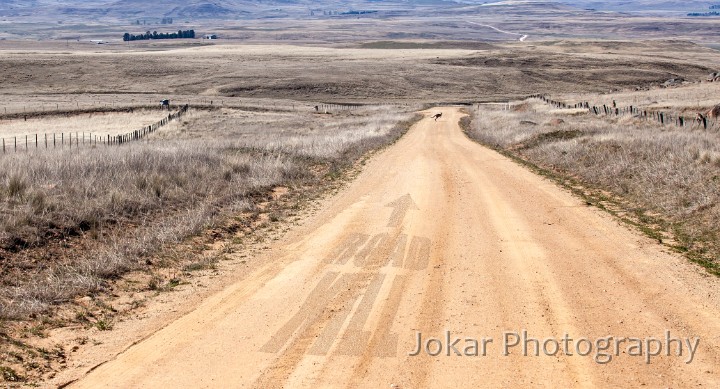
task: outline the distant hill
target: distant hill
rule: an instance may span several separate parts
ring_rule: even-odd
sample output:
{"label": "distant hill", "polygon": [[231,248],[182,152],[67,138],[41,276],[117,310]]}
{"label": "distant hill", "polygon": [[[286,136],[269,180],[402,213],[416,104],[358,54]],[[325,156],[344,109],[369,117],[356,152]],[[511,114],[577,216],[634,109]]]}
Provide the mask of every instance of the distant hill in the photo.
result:
{"label": "distant hill", "polygon": [[348,14],[370,10],[383,9],[412,9],[416,7],[426,7],[435,4],[449,5],[472,4],[482,4],[482,1],[420,0],[361,0],[350,2],[334,0],[317,1],[305,0],[191,0],[184,1],[170,0],[97,0],[93,1],[79,0],[0,0],[0,16],[52,17],[62,15],[68,18],[81,17],[85,20],[90,19],[112,18],[119,19],[174,17],[190,19],[235,19],[241,17],[261,17],[296,16],[308,15],[313,10],[321,10],[326,9]]}
{"label": "distant hill", "polygon": [[713,1],[693,0],[609,0],[602,1],[593,0],[559,0],[564,3],[580,8],[592,9],[609,11],[630,12],[663,12],[672,11],[686,13],[692,11],[706,10],[713,5],[718,4],[718,0]]}
{"label": "distant hill", "polygon": [[450,14],[457,12],[471,13],[476,12],[484,13],[490,5],[512,7],[520,11],[529,6],[550,11],[558,6],[607,11],[630,12],[675,12],[685,14],[692,12],[707,12],[712,5],[717,5],[719,0],[704,1],[700,0],[604,0],[394,0],[356,0],[351,2],[335,0],[323,0],[319,1],[303,0],[154,0],[0,0],[0,17],[57,18],[91,20],[161,18],[232,20],[242,18],[290,17],[306,16],[313,12],[322,14],[326,11],[332,11],[331,15],[371,14],[374,9],[389,14],[394,11],[409,11],[436,7],[439,12]]}
{"label": "distant hill", "polygon": [[227,0],[191,0],[187,1],[167,0],[97,0],[92,2],[83,0],[0,0],[0,16],[26,16],[37,17],[59,15],[70,17],[77,16],[85,18],[139,18],[178,17],[196,19],[232,19],[250,14],[256,14],[261,15],[269,10],[287,8],[290,12],[305,14],[312,6],[316,6],[318,2],[289,0],[269,1]]}

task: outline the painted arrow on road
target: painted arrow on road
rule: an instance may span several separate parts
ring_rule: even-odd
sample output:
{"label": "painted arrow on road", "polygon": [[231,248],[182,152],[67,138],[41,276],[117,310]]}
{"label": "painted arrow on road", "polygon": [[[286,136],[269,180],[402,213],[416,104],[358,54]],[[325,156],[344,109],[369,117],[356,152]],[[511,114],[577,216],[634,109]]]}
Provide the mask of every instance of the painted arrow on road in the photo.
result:
{"label": "painted arrow on road", "polygon": [[409,210],[419,210],[418,206],[413,200],[410,195],[411,194],[407,194],[386,205],[386,207],[394,208],[387,225],[387,227],[399,227],[402,223],[406,215]]}

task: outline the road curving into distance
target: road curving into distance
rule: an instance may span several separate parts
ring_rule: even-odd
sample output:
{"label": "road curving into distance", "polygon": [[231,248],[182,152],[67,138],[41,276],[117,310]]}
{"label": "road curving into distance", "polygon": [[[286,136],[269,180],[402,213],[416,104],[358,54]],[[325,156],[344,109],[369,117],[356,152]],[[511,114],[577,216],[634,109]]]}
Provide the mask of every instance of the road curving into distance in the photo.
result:
{"label": "road curving into distance", "polygon": [[[270,248],[260,269],[203,302],[198,308],[95,369],[70,387],[79,388],[122,387],[243,387],[266,388],[372,387],[379,388],[551,386],[720,387],[720,282],[610,217],[497,153],[469,140],[459,128],[460,108],[450,107],[433,109],[396,144],[373,157],[355,181],[324,204],[324,209]],[[436,112],[444,113],[436,123],[429,117]],[[419,336],[423,350],[415,355]]]}

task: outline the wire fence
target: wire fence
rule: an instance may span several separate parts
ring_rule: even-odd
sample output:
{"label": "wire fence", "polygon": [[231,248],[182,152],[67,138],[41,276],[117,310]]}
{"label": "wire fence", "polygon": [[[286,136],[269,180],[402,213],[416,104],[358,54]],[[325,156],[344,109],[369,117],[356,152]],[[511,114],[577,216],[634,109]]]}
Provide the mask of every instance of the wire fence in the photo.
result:
{"label": "wire fence", "polygon": [[[121,112],[133,109],[153,109],[157,107],[160,97],[147,99],[135,98],[131,101],[125,100],[121,102],[109,96],[99,96],[97,100],[67,101],[40,101],[30,104],[26,101],[3,101],[0,107],[0,119],[28,118],[53,114],[67,114],[101,112]],[[299,112],[307,112],[317,106],[317,111],[331,112],[347,111],[362,108],[363,104],[350,103],[308,102],[285,100],[237,98],[230,97],[224,98],[213,98],[184,96],[176,100],[182,105],[186,104],[198,108],[220,108],[245,109],[258,111]]]}
{"label": "wire fence", "polygon": [[[113,145],[119,145],[143,139],[174,120],[183,116],[189,109],[189,104],[185,104],[177,111],[152,124],[133,131],[117,135],[99,134],[92,132],[77,132],[39,133],[0,138],[2,154],[33,150],[54,149],[77,149],[84,146]],[[282,112],[311,112],[321,114],[332,114],[340,112],[359,110],[369,106],[364,104],[350,103],[332,103],[270,102],[260,100],[256,102],[228,102],[223,100],[203,99],[198,99],[198,104],[194,104],[192,109],[239,109],[253,111]],[[84,111],[81,106],[76,109],[77,113],[96,112],[133,112],[133,109],[142,108],[150,109],[157,106],[118,106],[95,107]],[[9,114],[5,116],[6,119],[27,117],[34,114],[41,116],[49,114],[71,114],[75,111],[62,111],[29,112]],[[409,104],[393,103],[385,103],[379,105],[397,108],[410,106]],[[63,108],[60,104],[57,109]]]}
{"label": "wire fence", "polygon": [[674,125],[680,127],[693,129],[716,130],[720,130],[720,122],[717,117],[713,117],[700,113],[689,117],[681,114],[656,110],[649,110],[635,106],[619,107],[614,103],[611,105],[592,105],[588,102],[568,103],[554,100],[544,95],[533,95],[529,97],[539,99],[557,109],[586,109],[590,113],[597,115],[614,116],[618,117],[623,116],[630,115],[636,118],[654,121],[662,125]]}
{"label": "wire fence", "polygon": [[35,134],[2,138],[2,154],[13,152],[28,151],[32,149],[68,149],[79,148],[83,146],[112,145],[121,145],[130,142],[140,140],[149,135],[173,121],[183,116],[189,109],[189,105],[184,105],[176,112],[171,114],[152,124],[133,131],[117,135],[100,135],[89,132],[70,132]]}

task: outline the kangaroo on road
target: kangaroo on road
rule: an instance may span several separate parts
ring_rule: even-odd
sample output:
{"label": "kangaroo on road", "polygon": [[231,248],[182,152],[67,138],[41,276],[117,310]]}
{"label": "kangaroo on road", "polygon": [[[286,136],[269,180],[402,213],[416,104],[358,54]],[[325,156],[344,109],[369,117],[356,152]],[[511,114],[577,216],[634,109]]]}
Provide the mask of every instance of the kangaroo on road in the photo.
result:
{"label": "kangaroo on road", "polygon": [[432,117],[436,122],[442,115],[442,113],[438,113],[434,115]]}

